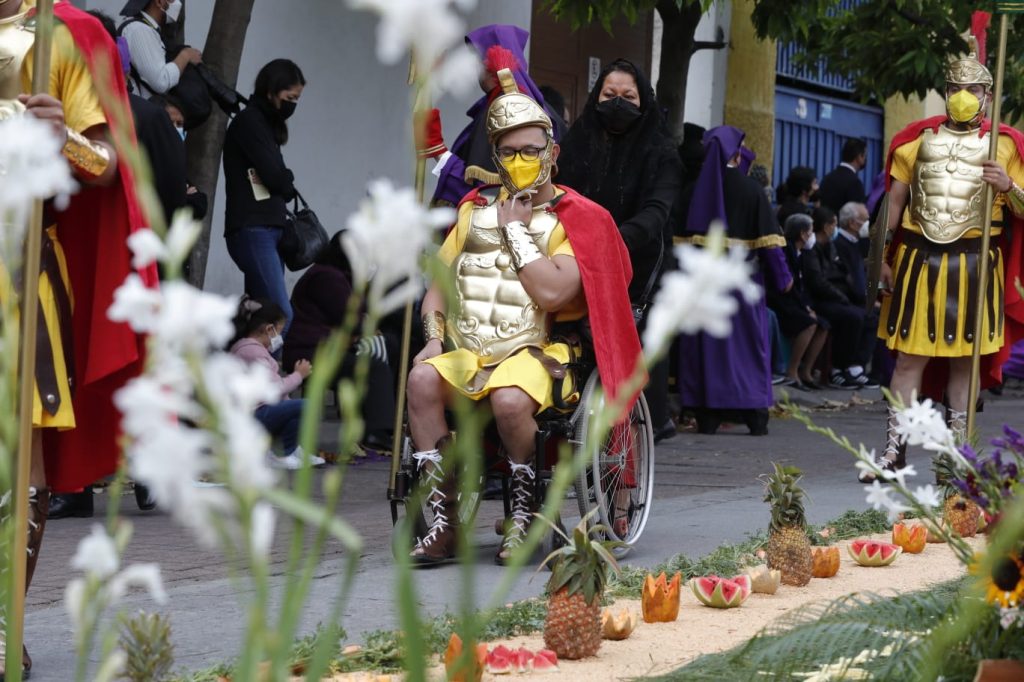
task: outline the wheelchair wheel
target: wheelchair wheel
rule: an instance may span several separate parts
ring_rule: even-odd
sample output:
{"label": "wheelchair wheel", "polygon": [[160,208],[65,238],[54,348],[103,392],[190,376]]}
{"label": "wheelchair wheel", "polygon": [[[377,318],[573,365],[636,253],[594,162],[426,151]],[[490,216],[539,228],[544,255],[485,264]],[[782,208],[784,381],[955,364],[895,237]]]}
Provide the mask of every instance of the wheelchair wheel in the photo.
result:
{"label": "wheelchair wheel", "polygon": [[[428,490],[421,495],[417,490],[419,478],[417,466],[412,457],[413,451],[410,438],[406,436],[403,443],[400,468],[408,473],[411,481],[410,493],[399,506],[403,511],[394,525],[392,536],[392,550],[396,555],[400,551],[412,551],[411,547],[405,549],[399,548],[399,524],[411,522],[413,542],[427,533],[434,519],[433,511],[427,501]],[[468,498],[463,498],[461,492],[458,508],[459,524],[468,524],[474,519],[481,500],[484,481],[482,477],[478,485],[473,486],[473,491]]]}
{"label": "wheelchair wheel", "polygon": [[641,392],[624,423],[611,429],[601,443],[584,450],[585,437],[596,414],[603,406],[603,401],[596,401],[595,392],[600,380],[594,370],[581,394],[579,412],[574,416],[575,426],[573,441],[577,457],[582,457],[586,462],[576,481],[576,494],[581,515],[585,515],[596,507],[601,524],[607,527],[607,538],[627,543],[613,551],[617,557],[625,556],[641,535],[647,523],[653,498],[654,438],[647,402]]}

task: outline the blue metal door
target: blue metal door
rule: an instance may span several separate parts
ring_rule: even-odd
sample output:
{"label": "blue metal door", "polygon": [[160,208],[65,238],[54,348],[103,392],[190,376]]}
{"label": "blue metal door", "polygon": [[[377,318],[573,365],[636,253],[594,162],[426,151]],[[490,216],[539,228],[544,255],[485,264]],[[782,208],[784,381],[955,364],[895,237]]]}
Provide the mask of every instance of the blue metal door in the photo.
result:
{"label": "blue metal door", "polygon": [[862,105],[787,86],[777,85],[775,91],[775,131],[773,181],[776,187],[784,181],[790,169],[796,166],[809,166],[817,171],[819,179],[839,165],[842,145],[849,138],[861,138],[867,142],[867,167],[859,173],[868,194],[872,189],[872,183],[884,164],[884,114],[882,108]]}

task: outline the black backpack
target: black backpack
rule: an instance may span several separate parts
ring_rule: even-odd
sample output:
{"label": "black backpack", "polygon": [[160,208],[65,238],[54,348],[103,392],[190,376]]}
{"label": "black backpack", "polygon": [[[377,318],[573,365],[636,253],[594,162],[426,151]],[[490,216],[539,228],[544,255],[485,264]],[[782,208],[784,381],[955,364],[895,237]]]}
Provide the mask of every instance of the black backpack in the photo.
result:
{"label": "black backpack", "polygon": [[[195,65],[190,64],[182,71],[178,84],[167,92],[181,110],[184,117],[184,126],[186,130],[191,130],[199,126],[211,116],[213,103],[206,80]],[[142,94],[141,84],[145,84],[133,63],[130,68],[130,76],[140,94]],[[166,61],[172,61],[187,46],[179,45],[166,50]],[[132,17],[123,22],[118,28],[118,36],[123,35],[124,28],[131,23],[139,22],[147,23],[137,17]]]}

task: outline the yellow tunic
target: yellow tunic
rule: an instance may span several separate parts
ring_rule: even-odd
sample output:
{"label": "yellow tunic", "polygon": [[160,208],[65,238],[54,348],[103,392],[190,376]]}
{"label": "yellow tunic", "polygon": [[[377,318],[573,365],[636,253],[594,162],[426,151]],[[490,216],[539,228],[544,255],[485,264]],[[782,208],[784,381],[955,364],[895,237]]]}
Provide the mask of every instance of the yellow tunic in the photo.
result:
{"label": "yellow tunic", "polygon": [[[890,349],[910,354],[931,357],[963,357],[971,355],[974,343],[966,338],[973,333],[973,326],[966,311],[975,306],[974,292],[968,293],[967,255],[963,253],[942,253],[934,288],[929,285],[928,265],[921,267],[916,281],[910,281],[910,268],[906,267],[918,254],[919,249],[902,242],[896,250],[891,265],[895,277],[905,280],[901,289],[900,282],[894,280],[894,291],[898,295],[882,297],[878,334]],[[981,354],[995,353],[1005,343],[1001,314],[1004,274],[1001,250],[992,244],[989,286],[994,289],[996,320],[990,319],[988,306],[983,306],[981,311],[983,330],[995,329],[995,334],[982,333]],[[911,187],[921,136],[895,149],[890,172],[894,179]],[[997,158],[1012,179],[1019,184],[1024,184],[1024,165],[1011,138],[1002,134],[999,138]],[[908,324],[909,332],[904,338],[900,325],[894,331],[887,326],[893,306],[898,306],[901,323],[912,297],[914,310]],[[957,294],[955,330],[951,341],[944,335],[947,307],[947,296],[953,290]],[[908,203],[902,217],[901,229],[920,236],[922,229],[913,222]],[[1000,220],[1007,213],[1005,195],[996,192],[993,208],[993,219]],[[959,282],[950,282],[948,276],[950,258],[959,259]],[[969,229],[960,239],[981,238],[981,226]],[[929,305],[935,313],[930,327],[936,332],[933,339],[929,334]],[[992,237],[1000,236],[1002,228],[993,224]],[[934,252],[942,251],[937,245]]]}
{"label": "yellow tunic", "polygon": [[[56,22],[53,35],[52,60],[49,83],[49,94],[62,101],[66,125],[77,132],[83,132],[98,125],[105,125],[107,121],[102,109],[97,91],[85,60],[66,26]],[[37,427],[65,429],[74,428],[75,420],[61,334],[61,324],[71,324],[71,320],[61,320],[53,286],[46,274],[40,274],[39,295],[42,306],[42,318],[39,323],[46,325],[51,345],[61,402],[56,414],[52,415],[42,407],[41,397],[37,393],[33,410],[33,425]],[[52,227],[47,230],[47,237],[52,240],[64,285],[73,301],[64,254],[56,237],[56,229]],[[33,56],[30,52],[25,58],[21,75],[22,91],[31,92]],[[0,262],[0,304],[10,295],[10,276]],[[27,10],[35,5],[35,0],[23,0],[23,9]]]}
{"label": "yellow tunic", "polygon": [[[474,400],[480,400],[498,388],[517,387],[527,393],[538,405],[538,413],[552,407],[553,379],[538,359],[531,354],[530,348],[523,348],[493,367],[484,367],[482,358],[466,348],[456,348],[427,360],[449,384],[463,395]],[[464,247],[472,221],[473,203],[461,205],[456,226],[448,235],[437,254],[440,261],[449,269]],[[574,257],[574,252],[560,223],[552,230],[547,257],[562,255]],[[585,300],[581,297],[554,316],[557,321],[578,320],[586,314]],[[540,351],[562,365],[570,361],[570,347],[564,343],[550,343]],[[577,401],[578,395],[574,390],[573,382],[567,379],[563,385],[563,399],[567,402]]]}

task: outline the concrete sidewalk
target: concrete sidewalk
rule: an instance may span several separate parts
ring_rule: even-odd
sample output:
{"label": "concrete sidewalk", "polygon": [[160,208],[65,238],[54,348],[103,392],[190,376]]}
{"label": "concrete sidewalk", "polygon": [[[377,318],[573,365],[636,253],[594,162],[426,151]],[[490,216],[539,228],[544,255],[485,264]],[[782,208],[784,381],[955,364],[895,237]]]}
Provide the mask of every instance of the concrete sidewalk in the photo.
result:
{"label": "concrete sidewalk", "polygon": [[[768,513],[757,476],[769,470],[772,460],[796,464],[806,471],[805,486],[811,498],[808,508],[810,522],[821,523],[849,509],[865,509],[864,492],[856,482],[851,457],[791,419],[773,419],[768,437],[748,437],[745,427],[731,427],[712,437],[683,432],[657,448],[655,504],[644,536],[625,563],[652,565],[680,552],[696,557],[767,525]],[[136,527],[126,560],[159,562],[171,602],[162,610],[171,617],[178,669],[195,670],[233,658],[241,646],[246,585],[237,586],[228,579],[225,560],[217,554],[198,549],[189,536],[164,514],[138,512],[132,498],[124,498],[123,513]],[[354,642],[369,630],[397,627],[391,547],[391,521],[385,494],[389,464],[380,459],[351,466],[346,476],[341,513],[365,538],[353,594],[345,608],[342,624]],[[69,681],[74,661],[69,623],[61,603],[66,582],[73,576],[68,564],[78,542],[94,522],[100,522],[108,500],[99,495],[96,520],[70,519],[51,522],[30,595],[26,637],[35,665],[33,681]],[[491,561],[499,540],[488,528],[500,514],[500,502],[485,502],[479,516],[479,554],[473,598],[481,607],[495,599],[500,603],[541,594],[547,575],[525,570],[509,595],[496,596],[491,593],[503,571]],[[814,412],[817,422],[872,447],[882,445],[885,405],[873,402]],[[318,571],[301,626],[306,633],[325,619],[338,592],[346,558],[337,543],[329,543]],[[449,566],[416,573],[415,577],[422,614],[439,615],[466,592],[458,567]],[[1020,425],[1024,396],[1019,394],[990,399],[979,421],[987,438],[996,434],[1004,422]],[[280,598],[289,525],[279,522],[273,555],[276,606]],[[797,397],[849,403],[853,392],[825,391]],[[123,610],[157,609],[143,594],[129,595]],[[931,479],[926,452],[910,454],[924,482]],[[567,522],[577,517],[575,499],[566,502]],[[857,397],[878,401],[879,391],[868,391]]]}

